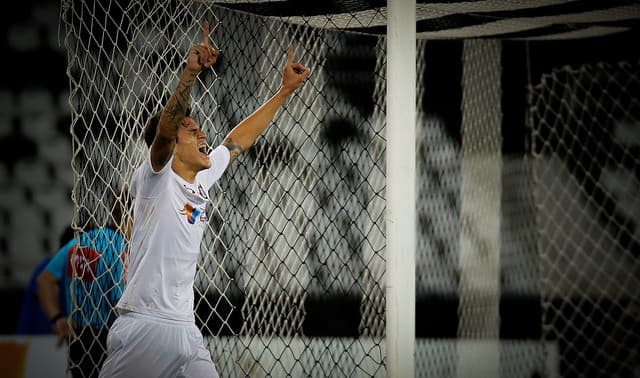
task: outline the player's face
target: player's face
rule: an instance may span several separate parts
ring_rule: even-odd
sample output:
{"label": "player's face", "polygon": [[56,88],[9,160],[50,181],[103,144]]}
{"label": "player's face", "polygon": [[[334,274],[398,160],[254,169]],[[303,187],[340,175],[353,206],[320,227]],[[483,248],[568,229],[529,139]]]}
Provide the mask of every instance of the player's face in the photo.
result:
{"label": "player's face", "polygon": [[209,151],[206,141],[206,133],[203,132],[192,118],[186,117],[183,121],[178,130],[178,137],[174,152],[181,161],[196,172],[210,167],[211,163],[208,156]]}

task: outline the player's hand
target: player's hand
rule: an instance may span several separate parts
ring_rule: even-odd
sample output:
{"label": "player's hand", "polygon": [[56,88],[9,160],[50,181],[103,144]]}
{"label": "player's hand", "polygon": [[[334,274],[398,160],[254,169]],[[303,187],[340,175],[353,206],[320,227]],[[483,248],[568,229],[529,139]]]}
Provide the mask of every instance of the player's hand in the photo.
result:
{"label": "player's hand", "polygon": [[310,74],[310,69],[306,67],[300,63],[294,62],[293,51],[293,46],[289,46],[287,58],[286,62],[283,68],[282,86],[284,90],[290,93],[299,87],[307,78]]}
{"label": "player's hand", "polygon": [[57,346],[59,347],[69,339],[73,334],[73,329],[70,324],[67,317],[58,318],[53,325],[53,331],[57,338]]}
{"label": "player's hand", "polygon": [[206,69],[208,69],[217,62],[217,59],[220,52],[209,44],[209,22],[205,20],[203,30],[203,39],[202,43],[197,44],[191,47],[188,55],[186,69],[193,73],[198,73]]}

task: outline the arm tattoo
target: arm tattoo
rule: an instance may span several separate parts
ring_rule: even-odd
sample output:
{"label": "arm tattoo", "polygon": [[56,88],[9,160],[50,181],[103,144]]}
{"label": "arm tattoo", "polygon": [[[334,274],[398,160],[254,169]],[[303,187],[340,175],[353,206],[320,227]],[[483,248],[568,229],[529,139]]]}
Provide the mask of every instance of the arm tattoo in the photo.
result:
{"label": "arm tattoo", "polygon": [[180,123],[185,116],[189,103],[189,98],[194,80],[188,78],[179,82],[177,87],[168,100],[163,111],[164,116],[168,118],[166,125],[158,126],[156,133],[160,132],[164,137],[154,141],[152,147],[152,159],[152,164],[155,169],[160,169],[167,163],[173,151],[175,140]]}
{"label": "arm tattoo", "polygon": [[[190,94],[193,83],[193,79],[185,82],[180,82],[174,93],[174,95],[167,104],[165,111],[168,115],[169,114],[174,121],[179,117],[184,117],[188,108]],[[175,125],[176,127],[179,125]]]}
{"label": "arm tattoo", "polygon": [[230,157],[229,166],[243,151],[240,145],[234,143],[232,139],[228,137],[224,140],[223,145],[227,147],[230,152],[231,158]]}

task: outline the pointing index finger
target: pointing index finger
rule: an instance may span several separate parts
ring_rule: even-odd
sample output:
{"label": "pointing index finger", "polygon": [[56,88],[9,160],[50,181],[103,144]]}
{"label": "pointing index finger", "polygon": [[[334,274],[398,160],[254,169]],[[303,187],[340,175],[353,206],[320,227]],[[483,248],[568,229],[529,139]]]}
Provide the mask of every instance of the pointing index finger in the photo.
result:
{"label": "pointing index finger", "polygon": [[209,24],[207,20],[204,21],[203,34],[203,43],[205,46],[209,46]]}
{"label": "pointing index finger", "polygon": [[289,45],[288,51],[287,62],[290,66],[293,62],[293,45]]}

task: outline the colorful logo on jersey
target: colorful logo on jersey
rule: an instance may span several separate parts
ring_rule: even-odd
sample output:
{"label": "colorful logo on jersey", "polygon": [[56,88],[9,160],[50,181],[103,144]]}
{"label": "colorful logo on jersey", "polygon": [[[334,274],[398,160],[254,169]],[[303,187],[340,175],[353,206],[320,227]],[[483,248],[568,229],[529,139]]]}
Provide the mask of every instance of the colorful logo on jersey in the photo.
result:
{"label": "colorful logo on jersey", "polygon": [[195,208],[191,205],[189,204],[185,204],[183,208],[183,209],[180,210],[180,214],[185,215],[186,215],[187,219],[187,220],[190,224],[194,224],[199,215],[202,213],[202,210]]}
{"label": "colorful logo on jersey", "polygon": [[96,267],[100,257],[100,253],[88,247],[84,247],[72,246],[69,252],[67,271],[68,276],[74,278],[78,278],[86,282],[92,282],[95,278]]}

